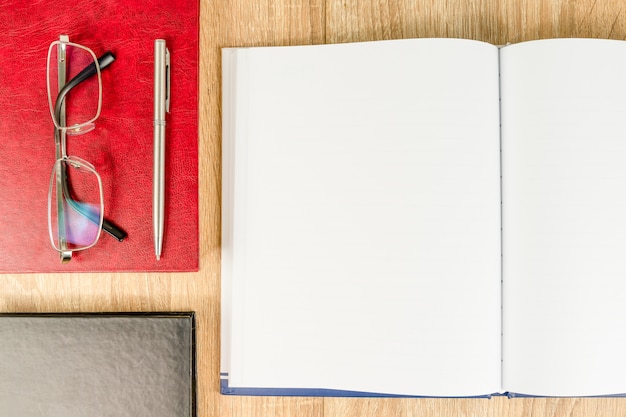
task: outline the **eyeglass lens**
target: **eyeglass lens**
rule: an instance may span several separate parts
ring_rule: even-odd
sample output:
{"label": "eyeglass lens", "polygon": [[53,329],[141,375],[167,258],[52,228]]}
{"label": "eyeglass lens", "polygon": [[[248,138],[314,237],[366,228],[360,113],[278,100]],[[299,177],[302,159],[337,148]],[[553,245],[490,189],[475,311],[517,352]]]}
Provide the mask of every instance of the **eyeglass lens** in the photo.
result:
{"label": "eyeglass lens", "polygon": [[[97,116],[100,97],[98,77],[93,76],[74,86],[64,99],[66,114],[66,120],[57,120],[58,115],[54,115],[56,124],[69,127],[86,124]],[[59,60],[65,60],[66,72],[63,83],[74,78],[79,73],[94,62],[94,58],[89,51],[78,46],[59,43],[51,49],[48,65],[51,106],[55,105],[59,91]],[[89,124],[79,129],[68,129],[67,134],[79,134],[92,129],[93,125]]]}
{"label": "eyeglass lens", "polygon": [[[50,193],[51,215],[50,224],[53,241],[56,247],[71,250],[76,250],[93,245],[99,237],[102,218],[102,187],[100,179],[94,170],[90,166],[68,159],[57,161],[54,167],[54,172],[52,176]],[[61,171],[63,169],[66,181],[62,179]],[[59,187],[63,187],[63,192],[57,193]]]}

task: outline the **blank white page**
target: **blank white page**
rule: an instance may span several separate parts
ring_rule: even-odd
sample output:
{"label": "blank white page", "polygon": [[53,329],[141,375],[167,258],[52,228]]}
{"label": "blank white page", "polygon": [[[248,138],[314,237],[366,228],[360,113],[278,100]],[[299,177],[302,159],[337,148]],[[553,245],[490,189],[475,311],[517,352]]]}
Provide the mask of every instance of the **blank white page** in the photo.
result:
{"label": "blank white page", "polygon": [[605,395],[626,392],[626,176],[626,41],[579,39],[562,39],[531,42],[504,47],[501,52],[502,96],[504,319],[504,389],[528,394],[562,396]]}
{"label": "blank white page", "polygon": [[497,48],[481,42],[448,39],[427,39],[338,45],[224,50],[226,93],[224,115],[225,176],[225,219],[223,284],[228,290],[223,302],[225,337],[223,341],[230,387],[315,388],[384,393],[443,396],[483,395],[500,390],[500,228],[498,67]]}

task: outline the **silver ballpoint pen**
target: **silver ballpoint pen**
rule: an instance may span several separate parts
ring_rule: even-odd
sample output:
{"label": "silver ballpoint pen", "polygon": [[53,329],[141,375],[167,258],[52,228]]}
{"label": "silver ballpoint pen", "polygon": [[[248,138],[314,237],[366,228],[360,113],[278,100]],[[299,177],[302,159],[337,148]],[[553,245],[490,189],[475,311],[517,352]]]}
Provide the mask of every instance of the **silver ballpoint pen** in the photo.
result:
{"label": "silver ballpoint pen", "polygon": [[165,183],[165,134],[166,128],[165,113],[169,112],[170,96],[170,55],[164,39],[157,39],[154,44],[154,146],[153,191],[153,222],[154,240],[156,259],[160,261],[162,250],[164,233]]}

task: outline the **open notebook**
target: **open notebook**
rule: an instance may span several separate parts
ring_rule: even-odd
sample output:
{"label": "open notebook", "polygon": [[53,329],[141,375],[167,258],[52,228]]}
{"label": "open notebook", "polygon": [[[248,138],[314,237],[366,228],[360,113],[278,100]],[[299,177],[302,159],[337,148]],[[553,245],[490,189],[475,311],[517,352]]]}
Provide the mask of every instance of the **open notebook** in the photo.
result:
{"label": "open notebook", "polygon": [[478,396],[495,394],[557,396],[615,395],[626,392],[626,75],[626,41],[561,39],[527,42],[499,48],[483,42],[455,39],[416,39],[352,44],[223,50],[223,153],[222,392],[226,394],[264,394]]}

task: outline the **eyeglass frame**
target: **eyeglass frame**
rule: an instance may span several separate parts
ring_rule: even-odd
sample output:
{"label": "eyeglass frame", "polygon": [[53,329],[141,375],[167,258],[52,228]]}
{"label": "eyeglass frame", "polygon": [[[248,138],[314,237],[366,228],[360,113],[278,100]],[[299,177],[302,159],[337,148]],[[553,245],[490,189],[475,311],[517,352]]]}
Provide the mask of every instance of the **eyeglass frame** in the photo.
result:
{"label": "eyeglass frame", "polygon": [[[68,263],[72,258],[72,253],[93,247],[98,241],[102,229],[121,242],[127,236],[125,232],[110,221],[104,218],[104,200],[102,182],[100,175],[90,163],[80,158],[73,156],[68,156],[66,150],[66,137],[68,133],[80,134],[85,133],[93,129],[93,124],[100,114],[102,102],[102,92],[101,71],[110,65],[116,59],[111,52],[107,52],[99,58],[88,47],[70,42],[68,35],[61,35],[59,40],[51,43],[48,51],[47,74],[47,87],[49,108],[54,123],[55,151],[56,158],[51,177],[48,200],[48,226],[52,247],[59,252],[62,263]],[[65,233],[60,225],[58,229],[60,248],[55,243],[52,228],[52,196],[53,182],[56,177],[57,208],[57,223],[64,217],[64,210],[63,201],[67,201],[78,213],[93,223],[98,225],[98,233],[92,244],[78,248],[67,249],[65,240],[61,235]],[[98,78],[98,104],[96,115],[91,119],[83,123],[71,126],[64,126],[65,114],[65,98],[71,89],[95,74]],[[72,199],[67,176],[65,170],[64,163],[69,163],[73,166],[85,168],[97,177],[100,196],[100,212],[99,219],[95,220],[90,214],[80,209],[80,204]],[[66,67],[65,50],[67,46],[76,47],[88,53],[92,58],[93,62],[66,83]],[[57,55],[59,69],[58,74],[58,83],[59,91],[54,107],[52,103],[52,97],[50,85],[50,62],[51,54],[55,46],[64,52]],[[83,127],[91,127],[87,130],[82,131]]]}

